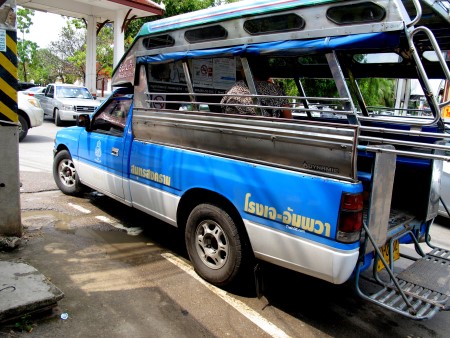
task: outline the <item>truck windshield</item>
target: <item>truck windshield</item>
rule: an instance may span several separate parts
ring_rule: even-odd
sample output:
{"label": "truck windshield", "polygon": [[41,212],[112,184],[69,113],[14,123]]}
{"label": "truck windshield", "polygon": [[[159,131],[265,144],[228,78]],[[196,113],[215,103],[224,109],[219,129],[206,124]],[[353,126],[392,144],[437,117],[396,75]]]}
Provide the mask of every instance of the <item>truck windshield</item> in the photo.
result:
{"label": "truck windshield", "polygon": [[92,95],[90,93],[87,88],[70,87],[66,86],[57,86],[57,93],[56,97],[65,98],[73,98],[88,99],[92,99]]}

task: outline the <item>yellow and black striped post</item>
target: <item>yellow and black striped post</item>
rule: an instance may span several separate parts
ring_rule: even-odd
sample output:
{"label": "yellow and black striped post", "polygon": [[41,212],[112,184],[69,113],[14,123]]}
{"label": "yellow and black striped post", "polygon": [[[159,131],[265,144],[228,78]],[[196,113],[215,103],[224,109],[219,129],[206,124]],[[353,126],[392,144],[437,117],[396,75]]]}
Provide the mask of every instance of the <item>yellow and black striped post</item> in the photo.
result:
{"label": "yellow and black striped post", "polygon": [[21,222],[20,195],[18,136],[19,132],[17,109],[17,42],[16,19],[16,4],[15,0],[0,0],[0,216],[0,235],[21,237],[23,229]]}
{"label": "yellow and black striped post", "polygon": [[17,107],[17,42],[16,31],[0,28],[0,105],[0,121],[18,122]]}

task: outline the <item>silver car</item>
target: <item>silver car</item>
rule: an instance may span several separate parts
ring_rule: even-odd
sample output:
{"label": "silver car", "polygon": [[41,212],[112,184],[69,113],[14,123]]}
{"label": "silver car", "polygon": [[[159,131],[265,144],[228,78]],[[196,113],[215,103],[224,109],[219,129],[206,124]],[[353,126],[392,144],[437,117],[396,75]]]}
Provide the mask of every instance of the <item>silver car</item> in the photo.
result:
{"label": "silver car", "polygon": [[36,94],[35,97],[38,98],[46,116],[54,119],[56,126],[61,126],[63,121],[75,121],[78,114],[92,113],[100,103],[94,98],[86,87],[66,84],[49,84],[46,88],[43,94]]}

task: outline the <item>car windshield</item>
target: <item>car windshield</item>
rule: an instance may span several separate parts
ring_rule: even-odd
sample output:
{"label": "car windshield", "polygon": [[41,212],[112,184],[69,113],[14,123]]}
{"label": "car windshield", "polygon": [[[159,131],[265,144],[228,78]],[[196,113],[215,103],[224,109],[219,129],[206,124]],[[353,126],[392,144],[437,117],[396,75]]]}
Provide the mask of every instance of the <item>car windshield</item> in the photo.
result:
{"label": "car windshield", "polygon": [[92,95],[90,93],[87,88],[79,87],[71,87],[57,86],[57,95],[55,96],[62,98],[73,98],[88,99],[92,99]]}

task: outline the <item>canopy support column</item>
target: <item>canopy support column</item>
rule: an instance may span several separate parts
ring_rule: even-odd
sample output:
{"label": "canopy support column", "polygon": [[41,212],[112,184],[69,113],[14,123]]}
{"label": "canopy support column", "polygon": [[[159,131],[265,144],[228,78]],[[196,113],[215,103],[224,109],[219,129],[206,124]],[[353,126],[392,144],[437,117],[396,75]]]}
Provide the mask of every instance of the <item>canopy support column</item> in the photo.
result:
{"label": "canopy support column", "polygon": [[86,74],[85,85],[93,95],[96,95],[96,34],[96,18],[93,16],[87,16],[87,41],[86,64]]}
{"label": "canopy support column", "polygon": [[121,10],[117,11],[116,10],[116,14],[114,22],[114,47],[113,66],[115,67],[119,62],[124,53],[124,32],[122,29],[124,26],[125,15],[126,15],[125,11]]}

